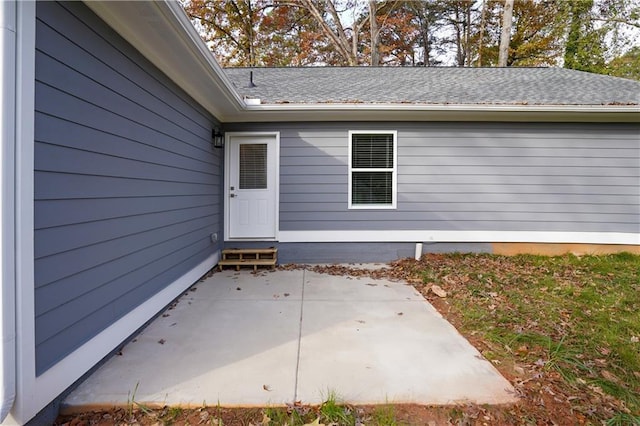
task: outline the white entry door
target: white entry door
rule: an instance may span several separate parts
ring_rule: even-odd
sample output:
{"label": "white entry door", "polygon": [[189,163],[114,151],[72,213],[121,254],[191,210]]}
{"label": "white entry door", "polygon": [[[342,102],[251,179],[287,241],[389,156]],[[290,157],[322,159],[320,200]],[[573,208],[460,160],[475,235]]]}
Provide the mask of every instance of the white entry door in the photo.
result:
{"label": "white entry door", "polygon": [[275,239],[277,231],[278,185],[278,176],[279,134],[229,134],[227,139],[226,174],[226,183],[225,194],[227,202],[227,239]]}

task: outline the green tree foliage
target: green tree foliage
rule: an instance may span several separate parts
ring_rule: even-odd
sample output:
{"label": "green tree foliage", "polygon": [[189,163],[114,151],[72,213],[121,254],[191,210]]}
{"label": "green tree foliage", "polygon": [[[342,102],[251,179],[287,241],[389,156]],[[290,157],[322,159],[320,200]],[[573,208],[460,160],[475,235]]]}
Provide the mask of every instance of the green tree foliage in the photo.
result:
{"label": "green tree foliage", "polygon": [[599,73],[602,73],[604,69],[604,31],[594,28],[593,21],[593,0],[575,0],[567,3],[568,7],[568,14],[569,29],[565,45],[564,62],[564,67],[567,68]]}
{"label": "green tree foliage", "polygon": [[563,34],[562,27],[549,25],[559,13],[558,3],[554,1],[543,1],[525,0],[516,2],[514,8],[514,21],[507,65],[512,66],[552,66],[556,64],[556,59],[561,53],[561,42]]}
{"label": "green tree foliage", "polygon": [[637,80],[640,80],[640,47],[635,47],[626,53],[620,56],[615,58],[608,63],[606,67],[606,73],[610,75],[620,77]]}

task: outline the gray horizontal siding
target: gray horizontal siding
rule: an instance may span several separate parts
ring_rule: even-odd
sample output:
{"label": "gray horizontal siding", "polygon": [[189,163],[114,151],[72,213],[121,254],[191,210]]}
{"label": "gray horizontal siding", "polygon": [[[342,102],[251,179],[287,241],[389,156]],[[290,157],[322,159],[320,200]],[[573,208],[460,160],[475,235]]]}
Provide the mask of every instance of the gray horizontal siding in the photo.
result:
{"label": "gray horizontal siding", "polygon": [[[449,230],[607,232],[640,232],[640,126],[636,124],[472,123],[276,123],[227,126],[231,130],[276,130],[281,132],[280,193],[280,230]],[[398,130],[398,203],[396,210],[348,210],[348,130]]]}
{"label": "gray horizontal siding", "polygon": [[212,149],[209,136],[215,120],[81,3],[38,2],[37,8],[36,41],[35,202],[35,282],[36,370],[39,375],[74,350],[201,262],[219,248],[210,241],[210,233],[221,231],[221,150]]}

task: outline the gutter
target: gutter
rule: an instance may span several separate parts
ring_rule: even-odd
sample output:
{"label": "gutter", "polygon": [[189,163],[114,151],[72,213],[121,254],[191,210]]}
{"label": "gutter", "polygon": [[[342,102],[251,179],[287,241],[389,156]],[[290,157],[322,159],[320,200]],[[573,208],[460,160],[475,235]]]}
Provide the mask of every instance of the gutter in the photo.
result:
{"label": "gutter", "polygon": [[640,106],[636,105],[629,106],[577,105],[519,105],[497,104],[441,104],[385,103],[313,103],[306,104],[302,103],[283,103],[281,104],[263,104],[257,105],[245,104],[244,110],[249,111],[350,111],[356,110],[379,111],[452,111],[461,112],[482,111],[505,112],[559,112],[601,113],[614,112],[634,113],[640,115]]}
{"label": "gutter", "polygon": [[640,107],[635,105],[524,105],[470,104],[448,104],[444,105],[428,104],[380,103],[369,104],[363,103],[308,103],[259,104],[257,99],[248,99],[242,112],[235,117],[236,121],[241,122],[274,120],[295,121],[462,121],[559,122],[601,122],[640,123]]}
{"label": "gutter", "polygon": [[2,60],[0,71],[0,94],[1,98],[0,111],[0,193],[1,200],[0,219],[0,329],[2,336],[0,351],[0,423],[6,418],[14,404],[16,393],[16,372],[15,275],[15,185],[16,101],[16,39],[17,7],[15,1],[1,1],[0,6],[0,56]]}

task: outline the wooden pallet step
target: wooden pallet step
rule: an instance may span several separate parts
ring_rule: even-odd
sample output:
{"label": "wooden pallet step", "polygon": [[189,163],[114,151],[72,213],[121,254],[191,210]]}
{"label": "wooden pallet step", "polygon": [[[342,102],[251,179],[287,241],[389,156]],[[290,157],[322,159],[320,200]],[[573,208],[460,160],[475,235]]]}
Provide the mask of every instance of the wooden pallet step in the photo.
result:
{"label": "wooden pallet step", "polygon": [[257,260],[277,260],[277,249],[272,247],[273,248],[249,249],[226,249],[222,251],[222,261],[233,261],[244,260],[248,261]]}
{"label": "wooden pallet step", "polygon": [[254,265],[252,264],[261,265],[275,265],[277,260],[275,259],[231,259],[227,260],[220,260],[218,264],[227,265],[232,265],[241,264],[239,265],[247,264]]}
{"label": "wooden pallet step", "polygon": [[229,249],[225,249],[221,252],[224,254],[245,254],[258,253],[260,254],[277,253],[277,248],[271,247],[271,248],[249,249],[237,249],[233,248]]}
{"label": "wooden pallet step", "polygon": [[274,269],[278,260],[274,258],[272,259],[223,259],[218,262],[219,269],[221,272],[224,266],[236,266],[236,269],[239,270],[241,266],[253,266],[256,271],[258,266],[270,266]]}

